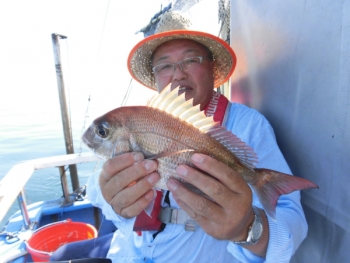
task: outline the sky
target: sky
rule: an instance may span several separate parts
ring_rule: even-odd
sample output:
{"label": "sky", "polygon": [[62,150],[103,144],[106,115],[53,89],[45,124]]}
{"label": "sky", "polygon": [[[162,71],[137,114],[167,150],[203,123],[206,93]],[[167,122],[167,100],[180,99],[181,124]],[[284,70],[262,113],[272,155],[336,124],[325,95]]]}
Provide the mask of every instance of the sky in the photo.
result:
{"label": "sky", "polygon": [[[71,107],[79,107],[85,110],[89,96],[92,106],[98,108],[97,115],[120,105],[124,97],[131,78],[126,66],[127,56],[134,45],[144,37],[142,33],[134,34],[141,28],[148,24],[153,15],[160,11],[162,5],[167,6],[170,0],[130,0],[126,1],[112,0],[0,0],[0,88],[2,95],[0,99],[0,109],[12,109],[14,104],[18,105],[17,110],[25,109],[34,114],[43,113],[43,109],[52,108],[53,104],[57,104],[57,83],[54,65],[54,60],[51,34],[55,33],[67,36],[67,40],[60,40],[61,55],[65,86],[69,94]],[[192,12],[193,17],[198,17],[201,24],[212,21],[211,26],[218,29],[217,18],[217,13],[212,13],[212,20],[208,18],[208,10],[212,10],[211,6],[217,7],[217,1],[205,0],[197,6],[206,8],[206,12],[196,11]],[[127,104],[143,104],[153,93],[148,89],[141,87],[135,82]]]}
{"label": "sky", "polygon": [[[113,104],[119,105],[122,99],[131,79],[126,67],[127,56],[133,45],[142,38],[142,34],[135,35],[135,32],[148,23],[153,14],[159,11],[162,1],[155,0],[149,1],[136,0],[123,2],[115,0],[59,0],[32,0],[28,1],[12,0],[0,0],[0,88],[3,94],[0,98],[0,107],[11,107],[14,103],[20,107],[33,108],[44,108],[52,106],[53,95],[57,98],[57,87],[51,34],[56,33],[68,36],[67,40],[60,41],[62,65],[64,72],[65,87],[69,89],[70,97],[82,97],[75,103],[80,104],[87,101],[88,95],[98,96],[103,95],[105,102],[101,105]],[[112,92],[109,96],[101,92]],[[102,106],[101,112],[106,109]],[[28,102],[30,97],[33,102]]]}

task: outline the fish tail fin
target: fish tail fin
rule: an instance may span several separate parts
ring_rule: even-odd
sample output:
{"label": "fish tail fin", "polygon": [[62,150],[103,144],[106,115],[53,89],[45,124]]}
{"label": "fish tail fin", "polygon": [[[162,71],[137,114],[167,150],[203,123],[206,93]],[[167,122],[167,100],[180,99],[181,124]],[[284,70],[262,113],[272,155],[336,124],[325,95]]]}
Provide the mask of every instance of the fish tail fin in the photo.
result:
{"label": "fish tail fin", "polygon": [[298,177],[282,173],[272,170],[267,169],[255,168],[256,176],[257,180],[252,186],[258,196],[260,201],[263,206],[266,213],[273,219],[275,219],[275,210],[279,197],[284,194],[288,194],[294,191],[306,189],[311,188],[318,188],[318,186],[312,182],[308,180]]}

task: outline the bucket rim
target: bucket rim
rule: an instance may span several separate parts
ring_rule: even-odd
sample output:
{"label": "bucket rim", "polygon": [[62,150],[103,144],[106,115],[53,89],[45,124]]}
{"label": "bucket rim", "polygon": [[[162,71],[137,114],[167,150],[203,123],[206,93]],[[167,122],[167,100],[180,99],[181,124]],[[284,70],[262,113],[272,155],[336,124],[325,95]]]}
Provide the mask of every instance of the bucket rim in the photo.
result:
{"label": "bucket rim", "polygon": [[[66,219],[61,221],[59,221],[52,223],[44,225],[34,231],[33,230],[33,234],[34,234],[48,227],[50,227],[58,224],[67,223],[73,222],[70,218]],[[75,223],[80,223],[78,222],[74,222]]]}
{"label": "bucket rim", "polygon": [[54,253],[52,252],[48,252],[40,250],[38,250],[30,246],[29,242],[25,240],[24,243],[25,241],[26,248],[27,250],[31,255],[30,251],[35,253],[45,255],[46,257],[49,256],[50,256]]}

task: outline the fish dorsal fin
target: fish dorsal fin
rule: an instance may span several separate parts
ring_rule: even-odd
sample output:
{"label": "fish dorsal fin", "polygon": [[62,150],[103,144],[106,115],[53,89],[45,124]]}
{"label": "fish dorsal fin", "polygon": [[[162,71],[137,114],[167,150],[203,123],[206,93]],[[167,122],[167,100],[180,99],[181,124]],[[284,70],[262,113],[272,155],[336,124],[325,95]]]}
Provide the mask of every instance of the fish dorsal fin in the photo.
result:
{"label": "fish dorsal fin", "polygon": [[185,93],[178,95],[179,87],[171,90],[171,84],[170,84],[162,90],[163,91],[156,95],[149,101],[148,106],[154,108],[164,111],[187,122],[213,138],[219,142],[235,155],[239,159],[242,164],[251,169],[255,168],[255,164],[257,163],[258,159],[253,149],[230,131],[228,131],[225,127],[221,126],[219,122],[215,122],[212,116],[208,117],[205,115],[204,111],[201,111],[199,105],[193,106],[193,99],[186,101],[185,97]]}
{"label": "fish dorsal fin", "polygon": [[[171,88],[171,83],[170,83],[158,94],[153,95],[149,102],[148,100],[147,106],[154,108],[156,108],[161,109],[162,105],[160,104],[164,104],[170,98],[167,98],[167,95],[171,93],[172,93]],[[176,96],[177,98],[177,93]]]}
{"label": "fish dorsal fin", "polygon": [[[178,89],[175,89],[167,93],[162,94],[164,95],[162,99],[158,104],[156,107],[157,108],[161,110],[165,110],[168,106],[169,102],[173,101],[177,98],[179,97],[178,94]],[[181,99],[184,101],[185,101],[185,98]],[[170,91],[170,86],[169,89]]]}

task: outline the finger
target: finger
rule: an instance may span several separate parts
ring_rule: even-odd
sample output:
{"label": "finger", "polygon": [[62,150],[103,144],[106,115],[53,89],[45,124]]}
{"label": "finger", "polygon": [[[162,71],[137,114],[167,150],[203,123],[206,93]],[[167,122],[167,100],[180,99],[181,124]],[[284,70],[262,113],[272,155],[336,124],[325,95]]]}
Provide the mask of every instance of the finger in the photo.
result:
{"label": "finger", "polygon": [[126,218],[131,218],[141,213],[150,203],[153,200],[154,192],[152,188],[156,183],[160,177],[158,173],[151,173],[150,175],[136,183],[132,186],[127,188],[122,191],[114,198],[112,200],[110,204],[113,208],[116,213]]}
{"label": "finger", "polygon": [[227,227],[226,229],[224,223],[225,225],[224,218],[221,216],[217,217],[216,216],[214,221],[213,218],[209,218],[203,215],[199,214],[189,206],[185,203],[179,200],[179,206],[188,213],[189,216],[209,235],[215,238],[227,240],[229,238],[222,238],[227,236],[231,237],[230,232],[227,232]]}
{"label": "finger", "polygon": [[[140,206],[141,211],[146,207],[149,202],[147,194],[150,191],[160,178],[159,173],[153,172],[140,180],[131,186],[124,189],[120,192],[112,199],[111,203],[114,209],[118,214],[122,214],[122,211],[126,208],[130,206],[135,207],[136,203],[136,209]],[[129,216],[130,214],[126,215]]]}
{"label": "finger", "polygon": [[206,172],[221,182],[228,187],[233,191],[238,193],[242,193],[247,191],[249,187],[248,185],[240,174],[231,168],[209,156],[202,154],[193,154],[191,161],[196,167],[205,172]]}
{"label": "finger", "polygon": [[[178,166],[176,171],[179,176],[187,182],[201,190],[203,192],[223,208],[223,209],[228,211],[234,209],[237,213],[241,214],[245,214],[247,210],[251,205],[252,199],[252,193],[250,188],[246,182],[241,178],[240,179],[242,182],[241,187],[237,189],[237,182],[235,172],[231,169],[225,165],[218,162],[217,171],[214,172],[217,174],[226,173],[229,179],[224,180],[225,182],[219,181],[212,177],[208,176],[197,170],[188,166],[182,165]],[[215,161],[214,159],[210,158],[211,160]],[[230,178],[234,178],[231,181]]]}
{"label": "finger", "polygon": [[124,169],[130,166],[136,162],[139,162],[145,159],[142,153],[138,152],[133,152],[131,153],[126,153],[115,157],[110,159],[105,162],[102,168],[103,174],[99,177],[103,177],[100,179],[105,182],[109,181],[115,174]]}
{"label": "finger", "polygon": [[[226,232],[226,228],[223,227],[223,217],[221,216],[215,217],[215,220],[212,219],[200,214],[194,210],[186,203],[179,200],[178,203],[181,208],[186,211],[191,218],[209,235],[215,238],[220,239],[224,239],[221,237],[226,236],[230,236]],[[215,215],[216,211],[214,214]]]}
{"label": "finger", "polygon": [[199,195],[187,189],[182,183],[175,179],[168,179],[167,185],[169,189],[172,193],[175,200],[179,205],[183,209],[189,214],[191,218],[195,220],[198,223],[203,222],[208,219],[215,222],[219,222],[224,214],[223,209],[217,204],[205,197]]}
{"label": "finger", "polygon": [[209,176],[208,176],[197,170],[188,166],[182,165],[177,167],[176,171],[179,176],[187,182],[192,185],[199,189],[215,201],[216,203],[221,204],[225,200],[230,200],[234,199],[232,191],[221,182]]}
{"label": "finger", "polygon": [[191,218],[192,219],[204,229],[205,229],[205,226],[209,224],[209,219],[195,211],[188,203],[183,201],[179,199],[176,199],[174,198],[179,206],[188,214]]}
{"label": "finger", "polygon": [[154,192],[153,190],[149,190],[146,194],[137,200],[136,202],[131,205],[124,208],[120,211],[120,215],[125,218],[132,218],[138,216],[141,212],[147,208],[147,207],[151,202],[153,200]]}
{"label": "finger", "polygon": [[[128,187],[132,184],[149,174],[153,171],[157,169],[157,162],[152,160],[143,160],[143,161],[135,163],[123,170],[114,175],[111,179],[107,182],[100,178],[100,185],[102,193],[107,202],[108,202],[117,194],[124,189]],[[105,172],[105,171],[100,172],[102,178]]]}
{"label": "finger", "polygon": [[111,184],[114,184],[114,188],[117,189],[123,189],[128,186],[130,186],[148,174],[149,174],[157,169],[157,162],[152,160],[145,160],[143,161],[134,163],[133,165],[121,171],[110,180]]}

